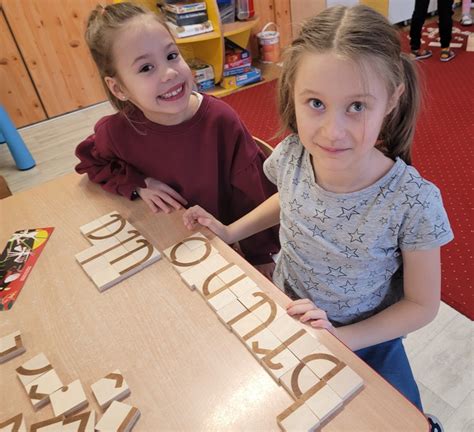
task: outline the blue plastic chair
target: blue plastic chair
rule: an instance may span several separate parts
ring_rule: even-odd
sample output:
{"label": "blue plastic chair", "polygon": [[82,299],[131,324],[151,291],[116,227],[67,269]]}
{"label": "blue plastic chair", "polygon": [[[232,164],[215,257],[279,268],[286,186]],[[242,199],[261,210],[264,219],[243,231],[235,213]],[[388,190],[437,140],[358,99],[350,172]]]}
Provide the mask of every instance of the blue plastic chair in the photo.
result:
{"label": "blue plastic chair", "polygon": [[0,144],[7,142],[6,143],[18,169],[21,170],[28,170],[32,168],[36,165],[35,161],[8,115],[4,108],[0,104]]}

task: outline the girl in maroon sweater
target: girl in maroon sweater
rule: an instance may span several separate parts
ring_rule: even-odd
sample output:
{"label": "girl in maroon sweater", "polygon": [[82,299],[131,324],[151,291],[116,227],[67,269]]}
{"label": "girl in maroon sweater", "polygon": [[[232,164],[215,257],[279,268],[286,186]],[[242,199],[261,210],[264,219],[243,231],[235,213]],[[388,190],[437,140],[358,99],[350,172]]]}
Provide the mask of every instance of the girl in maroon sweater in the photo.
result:
{"label": "girl in maroon sweater", "polygon": [[[235,221],[276,192],[274,185],[267,180],[262,169],[264,156],[235,112],[222,101],[193,91],[193,78],[189,67],[181,56],[170,32],[159,16],[129,3],[119,3],[104,7],[98,6],[89,17],[85,38],[105,84],[107,95],[118,113],[102,118],[95,126],[95,133],[79,144],[75,153],[81,162],[75,168],[79,174],[87,173],[91,181],[101,184],[105,190],[133,199],[140,196],[154,212],[163,211],[167,213],[185,206],[198,204],[207,209],[216,217],[228,223]],[[272,254],[278,251],[277,233],[269,230],[240,242],[241,249],[247,259],[268,276],[273,272]]]}

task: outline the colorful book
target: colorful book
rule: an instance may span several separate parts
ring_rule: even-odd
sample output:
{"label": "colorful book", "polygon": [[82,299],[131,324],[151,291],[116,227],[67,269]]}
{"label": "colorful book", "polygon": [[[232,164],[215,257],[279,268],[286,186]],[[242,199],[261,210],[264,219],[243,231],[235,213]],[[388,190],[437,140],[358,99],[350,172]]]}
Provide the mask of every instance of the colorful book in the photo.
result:
{"label": "colorful book", "polygon": [[208,16],[207,11],[202,11],[187,13],[178,14],[167,11],[165,13],[166,19],[178,26],[190,25],[203,23],[208,20]]}
{"label": "colorful book", "polygon": [[261,81],[261,72],[259,68],[252,67],[248,73],[232,76],[224,77],[220,83],[221,87],[228,89],[232,89],[240,87],[249,84]]}
{"label": "colorful book", "polygon": [[51,227],[41,228],[27,229],[15,232],[8,241],[6,246],[0,256],[0,311],[11,309],[19,294],[27,278],[55,228]]}
{"label": "colorful book", "polygon": [[244,74],[244,73],[248,73],[251,69],[251,67],[249,66],[243,66],[245,67],[241,67],[229,69],[223,71],[223,76],[226,77]]}
{"label": "colorful book", "polygon": [[225,46],[225,63],[231,63],[250,58],[250,53],[248,50],[241,47],[229,39],[224,38]]}
{"label": "colorful book", "polygon": [[237,62],[225,63],[224,66],[224,70],[248,66],[251,66],[252,59],[250,57],[245,59],[244,59],[236,61]]}
{"label": "colorful book", "polygon": [[189,3],[181,2],[171,4],[165,4],[164,7],[165,10],[176,14],[183,14],[193,12],[202,11],[206,11],[206,2],[193,2]]}
{"label": "colorful book", "polygon": [[213,26],[210,20],[199,24],[188,25],[184,26],[178,26],[170,22],[166,22],[169,28],[176,38],[182,38],[194,36],[201,34],[208,33],[213,31]]}

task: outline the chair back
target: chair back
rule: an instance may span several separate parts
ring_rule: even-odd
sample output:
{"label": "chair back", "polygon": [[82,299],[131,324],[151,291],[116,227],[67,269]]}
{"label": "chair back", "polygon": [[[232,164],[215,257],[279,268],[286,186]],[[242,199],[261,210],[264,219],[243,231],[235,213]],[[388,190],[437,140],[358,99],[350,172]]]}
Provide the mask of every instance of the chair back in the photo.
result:
{"label": "chair back", "polygon": [[269,144],[262,140],[254,136],[253,137],[254,139],[259,148],[262,150],[266,157],[268,157],[272,154],[273,150],[273,149]]}

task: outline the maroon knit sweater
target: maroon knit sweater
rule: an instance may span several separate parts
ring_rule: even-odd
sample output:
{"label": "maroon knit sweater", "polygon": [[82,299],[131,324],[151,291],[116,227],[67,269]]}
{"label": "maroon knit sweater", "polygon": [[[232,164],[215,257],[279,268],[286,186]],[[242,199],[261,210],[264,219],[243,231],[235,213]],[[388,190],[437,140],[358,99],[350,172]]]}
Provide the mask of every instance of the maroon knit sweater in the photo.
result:
{"label": "maroon knit sweater", "polygon": [[[235,112],[221,100],[204,95],[199,109],[191,119],[174,126],[165,126],[148,121],[138,109],[127,117],[120,113],[104,117],[95,125],[95,133],[80,143],[76,150],[76,155],[81,161],[75,168],[79,174],[87,173],[90,180],[101,185],[107,191],[119,194],[131,199],[133,191],[138,187],[146,187],[144,179],[150,176],[167,184],[183,196],[190,206],[197,204],[204,208],[225,224],[229,224],[247,213],[277,191],[275,186],[268,181],[262,170],[264,156]],[[276,253],[279,249],[277,229],[263,231],[239,243],[245,256],[253,265],[271,262],[270,254]]]}

